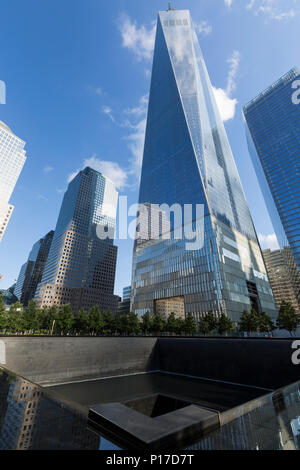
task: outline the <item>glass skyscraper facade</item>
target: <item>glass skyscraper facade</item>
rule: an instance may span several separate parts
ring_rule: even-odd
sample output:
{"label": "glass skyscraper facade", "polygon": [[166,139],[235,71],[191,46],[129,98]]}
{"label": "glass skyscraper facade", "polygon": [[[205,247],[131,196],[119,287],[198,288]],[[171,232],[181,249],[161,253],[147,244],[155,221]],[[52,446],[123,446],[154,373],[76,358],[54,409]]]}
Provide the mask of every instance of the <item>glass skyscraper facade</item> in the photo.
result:
{"label": "glass skyscraper facade", "polygon": [[0,242],[2,239],[14,209],[13,205],[9,204],[9,201],[18,179],[26,160],[25,142],[15,135],[9,127],[0,120]]}
{"label": "glass skyscraper facade", "polygon": [[295,67],[275,83],[247,104],[244,108],[244,115],[246,123],[246,130],[249,150],[261,188],[274,228],[280,247],[290,246],[294,256],[298,269],[300,269],[300,158],[300,104],[296,104],[292,99],[295,89],[291,87],[295,81],[300,79],[299,71]]}
{"label": "glass skyscraper facade", "polygon": [[113,295],[114,289],[117,249],[113,243],[115,227],[118,194],[113,183],[99,172],[88,167],[78,173],[70,183],[64,196],[53,239],[41,282],[38,287],[35,297],[39,306],[59,306],[70,303],[75,314],[81,309],[88,310],[97,304],[103,310],[110,310],[114,312],[117,311],[118,297]]}
{"label": "glass skyscraper facade", "polygon": [[293,257],[290,247],[285,247],[281,250],[276,250],[272,251],[269,249],[263,251],[263,255],[269,278],[278,309],[279,309],[283,301],[289,302],[294,308],[297,314],[300,315],[300,274]]}
{"label": "glass skyscraper facade", "polygon": [[122,299],[119,303],[118,306],[118,313],[119,315],[130,314],[130,302],[131,290],[131,286],[128,286],[123,288],[123,292]]}
{"label": "glass skyscraper facade", "polygon": [[[168,311],[168,302],[172,305],[176,301],[180,310],[184,304],[184,312],[193,314],[196,318],[211,311],[218,315],[225,313],[236,323],[245,309],[249,311],[252,306],[275,317],[276,309],[260,248],[222,120],[217,106],[204,60],[188,10],[167,10],[159,13],[158,17],[144,151],[140,188],[139,203],[147,205],[177,204],[182,207],[186,204],[201,204],[204,208],[202,223],[204,227],[204,243],[202,249],[186,250],[186,240],[175,238],[175,223],[171,221],[170,239],[137,240],[134,247],[131,300],[132,310],[141,315],[148,311],[156,313],[160,310]],[[192,228],[197,227],[195,213],[192,218]]]}
{"label": "glass skyscraper facade", "polygon": [[54,231],[51,231],[35,243],[32,248],[27,261],[21,268],[16,285],[15,294],[19,301],[25,306],[27,306],[30,300],[34,298],[36,291],[38,285],[41,281],[54,234]]}
{"label": "glass skyscraper facade", "polygon": [[124,300],[128,300],[130,299],[131,291],[131,286],[128,286],[123,288],[123,294],[122,298],[123,302]]}

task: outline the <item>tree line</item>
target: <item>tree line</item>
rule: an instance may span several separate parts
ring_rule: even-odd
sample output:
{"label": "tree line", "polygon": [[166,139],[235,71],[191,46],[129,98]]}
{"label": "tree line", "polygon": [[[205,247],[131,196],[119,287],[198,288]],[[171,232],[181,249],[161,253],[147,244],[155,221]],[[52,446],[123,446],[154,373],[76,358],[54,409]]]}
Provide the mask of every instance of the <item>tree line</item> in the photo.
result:
{"label": "tree line", "polygon": [[276,323],[265,313],[257,313],[253,308],[250,312],[244,311],[238,325],[234,325],[232,321],[224,314],[217,318],[212,312],[202,316],[197,323],[191,313],[184,318],[178,318],[172,312],[166,320],[158,315],[147,313],[140,317],[134,313],[119,315],[115,315],[108,311],[101,312],[98,306],[92,307],[89,312],[81,310],[74,316],[71,307],[68,303],[57,310],[56,306],[37,308],[36,302],[31,300],[27,308],[23,308],[22,304],[18,302],[10,306],[9,310],[5,309],[3,298],[0,294],[0,333],[6,334],[87,335],[136,335],[140,334],[159,335],[165,333],[180,335],[192,335],[199,334],[204,335],[213,334],[224,335],[241,332],[254,333],[270,333],[277,328],[289,331],[291,335],[296,331],[298,324],[298,318],[294,308],[287,302],[282,303]]}

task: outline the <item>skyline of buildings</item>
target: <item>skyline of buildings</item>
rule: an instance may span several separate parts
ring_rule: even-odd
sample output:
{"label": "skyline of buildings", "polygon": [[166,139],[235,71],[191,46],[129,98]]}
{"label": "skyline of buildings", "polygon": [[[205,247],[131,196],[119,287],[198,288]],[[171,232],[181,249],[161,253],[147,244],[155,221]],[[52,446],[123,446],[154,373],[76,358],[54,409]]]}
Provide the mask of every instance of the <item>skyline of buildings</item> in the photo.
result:
{"label": "skyline of buildings", "polygon": [[300,270],[300,220],[299,216],[300,200],[300,161],[299,157],[300,145],[300,107],[292,99],[294,91],[292,85],[300,76],[299,70],[294,68],[244,106],[243,111],[246,127],[246,132],[249,151],[256,173],[271,219],[280,248],[290,246],[299,270]]}
{"label": "skyline of buildings", "polygon": [[281,250],[263,250],[263,255],[274,296],[277,307],[279,311],[282,301],[288,302],[294,307],[297,314],[300,315],[300,274],[291,251],[290,247],[285,247]]}
{"label": "skyline of buildings", "polygon": [[131,286],[127,286],[123,288],[123,292],[122,299],[119,301],[118,306],[118,313],[119,315],[126,314],[130,314],[130,304],[131,290]]}
{"label": "skyline of buildings", "polygon": [[[274,317],[275,307],[260,247],[224,127],[215,102],[205,64],[194,29],[189,26],[190,16],[187,10],[160,12],[153,68],[143,169],[139,202],[150,208],[151,204],[172,203],[203,203],[205,207],[205,243],[202,251],[183,252],[186,240],[152,241],[151,234],[153,228],[161,234],[166,228],[163,217],[161,225],[153,227],[149,209],[150,223],[135,244],[134,263],[134,309],[139,313],[147,311],[165,312],[177,310],[178,314],[193,313],[196,318],[210,310],[218,314],[225,312],[236,322],[243,310],[254,307],[259,311],[265,311]],[[294,125],[299,125],[299,107],[289,104],[298,110],[288,108],[287,98],[291,99],[292,91],[287,89],[299,75],[298,69],[293,69],[243,108],[247,125],[249,148],[280,245],[285,248],[290,239],[296,262],[299,251],[299,223],[296,219],[298,210],[297,173],[292,171],[300,144]],[[26,263],[22,266],[14,292],[26,307],[33,291],[37,290],[35,297],[40,306],[61,305],[70,301],[76,313],[83,306],[89,308],[98,302],[100,289],[108,294],[105,302],[102,294],[102,306],[113,304],[116,311],[116,300],[111,298],[116,266],[116,247],[98,243],[98,254],[102,250],[102,267],[93,265],[91,251],[98,235],[90,231],[83,236],[83,219],[90,224],[83,208],[87,201],[82,193],[82,206],[76,222],[68,233],[67,222],[71,209],[65,205],[65,215],[59,215],[61,234],[53,236],[56,246],[51,246],[51,258],[44,272],[30,292],[26,294],[36,261],[35,244]],[[261,159],[266,159],[265,173],[269,172],[275,191],[273,198],[269,189],[264,192],[265,183],[258,168],[258,147]],[[111,188],[104,197],[99,191],[97,202],[112,199],[116,210],[115,192]],[[101,216],[99,222],[107,222],[111,230],[115,229],[114,217]],[[282,208],[280,214],[274,203],[275,196],[279,199],[283,192],[286,197],[276,204]],[[163,134],[157,116],[162,110],[167,119],[161,118]],[[4,218],[5,229],[12,211],[10,207]],[[6,125],[0,122],[0,131],[12,133]],[[76,188],[69,198],[71,207],[76,198]],[[85,248],[84,236],[95,240]],[[253,142],[255,132],[259,134],[255,150]],[[108,288],[103,281],[106,275],[111,279]],[[294,132],[292,140],[286,131],[292,127]],[[175,37],[180,27],[180,41]],[[275,108],[277,114],[268,120]],[[268,104],[268,100],[274,100],[274,106]],[[171,136],[172,126],[177,136]],[[160,69],[165,73],[159,78]],[[162,267],[162,259],[168,261]],[[188,17],[181,18],[183,11]],[[278,143],[277,147],[273,144],[272,139]],[[3,148],[9,152],[9,145]],[[26,144],[15,136],[20,143]],[[290,191],[292,183],[294,192]],[[84,260],[84,252],[88,260]]]}
{"label": "skyline of buildings", "polygon": [[33,245],[27,261],[22,265],[16,284],[14,291],[14,294],[24,306],[28,306],[29,301],[33,299],[35,295],[38,284],[41,282],[42,277],[55,231],[52,230]]}
{"label": "skyline of buildings", "polygon": [[9,203],[9,201],[21,172],[26,160],[25,142],[15,135],[9,127],[5,123],[0,120],[0,243],[3,237],[14,209],[14,206]]}
{"label": "skyline of buildings", "polygon": [[[116,217],[118,194],[113,183],[99,172],[88,167],[78,173],[69,184],[64,196],[57,222],[52,243],[41,281],[36,290],[35,297],[38,307],[61,306],[65,304],[70,304],[75,314],[81,309],[87,310],[98,304],[102,310],[110,310],[115,313],[117,309],[118,297],[114,295],[114,288],[117,252],[117,248],[113,243]],[[100,232],[111,237],[104,239],[99,238]]]}
{"label": "skyline of buildings", "polygon": [[[204,248],[189,251],[185,249],[186,239],[176,240],[175,233],[178,227],[171,221],[170,240],[151,239],[141,244],[135,242],[133,258],[132,289],[132,310],[140,315],[147,312],[168,311],[168,304],[176,302],[178,312],[191,313],[198,321],[201,315],[211,311],[218,316],[224,312],[235,322],[239,321],[243,310],[254,308],[275,318],[276,310],[259,244],[220,113],[217,106],[204,60],[192,22],[189,10],[167,10],[158,13],[148,112],[139,199],[139,204],[179,204],[183,210],[184,204],[202,204],[204,208]],[[194,214],[188,224],[189,230],[196,230],[199,215]],[[182,228],[188,226],[184,221]]]}

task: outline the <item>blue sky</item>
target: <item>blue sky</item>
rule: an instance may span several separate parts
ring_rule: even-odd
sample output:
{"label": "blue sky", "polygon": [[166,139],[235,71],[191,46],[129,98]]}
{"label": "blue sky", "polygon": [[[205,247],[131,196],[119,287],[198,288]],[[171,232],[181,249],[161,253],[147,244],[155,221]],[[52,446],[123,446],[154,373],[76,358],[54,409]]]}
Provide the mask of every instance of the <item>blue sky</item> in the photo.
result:
{"label": "blue sky", "polygon": [[[68,180],[73,173],[89,164],[113,179],[117,184],[121,194],[127,194],[129,204],[138,201],[138,182],[142,152],[152,59],[152,53],[157,12],[167,8],[167,1],[115,0],[111,2],[99,0],[11,0],[1,5],[0,56],[0,79],[7,83],[7,104],[0,106],[0,119],[9,125],[16,134],[26,141],[27,160],[17,184],[11,200],[15,210],[0,247],[0,271],[3,276],[0,287],[5,288],[13,283],[34,242],[54,228]],[[242,106],[294,66],[299,66],[299,34],[300,0],[173,0],[172,6],[179,9],[190,9],[212,82],[221,103],[226,127],[248,202],[263,248],[277,246],[274,234],[248,153],[241,111]],[[131,283],[132,241],[120,241],[119,247],[116,282],[116,293],[121,294],[123,287]]]}

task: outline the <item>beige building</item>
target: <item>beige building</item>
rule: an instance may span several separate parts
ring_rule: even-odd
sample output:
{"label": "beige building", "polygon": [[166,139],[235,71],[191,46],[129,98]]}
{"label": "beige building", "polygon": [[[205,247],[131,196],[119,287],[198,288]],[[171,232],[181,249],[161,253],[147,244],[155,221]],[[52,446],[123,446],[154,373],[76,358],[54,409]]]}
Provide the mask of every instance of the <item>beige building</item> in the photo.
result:
{"label": "beige building", "polygon": [[184,297],[175,297],[171,298],[156,300],[155,303],[155,313],[158,314],[165,319],[166,319],[173,313],[174,313],[176,318],[181,318],[185,319]]}
{"label": "beige building", "polygon": [[263,251],[263,255],[274,296],[278,309],[279,309],[283,300],[284,300],[292,304],[298,314],[300,315],[300,274],[295,262],[290,247],[285,247],[281,250],[272,251],[269,249]]}
{"label": "beige building", "polygon": [[26,160],[26,153],[24,149],[25,142],[15,135],[7,125],[0,121],[0,242],[2,239],[14,209],[14,206],[9,203],[9,201],[18,179]]}
{"label": "beige building", "polygon": [[114,244],[114,237],[118,195],[114,185],[108,178],[90,167],[87,167],[76,175],[70,183],[64,197],[41,281],[36,288],[35,298],[39,308],[54,306],[58,308],[66,304],[70,304],[75,315],[81,309],[89,311],[93,306],[99,306],[101,310],[109,310],[114,313],[117,311],[118,297],[114,295],[114,288],[117,253],[117,248]]}

